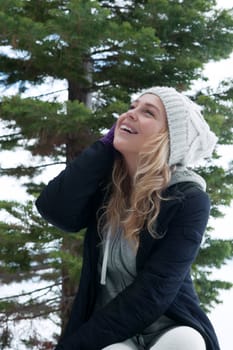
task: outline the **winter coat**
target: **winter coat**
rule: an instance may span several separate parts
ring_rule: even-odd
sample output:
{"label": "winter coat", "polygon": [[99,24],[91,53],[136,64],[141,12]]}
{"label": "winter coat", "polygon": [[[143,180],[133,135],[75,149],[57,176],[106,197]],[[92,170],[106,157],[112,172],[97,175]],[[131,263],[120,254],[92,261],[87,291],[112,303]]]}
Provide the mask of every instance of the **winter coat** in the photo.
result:
{"label": "winter coat", "polygon": [[106,195],[106,185],[111,177],[115,153],[112,147],[97,140],[91,147],[86,149],[46,186],[37,200],[36,205],[40,213],[46,220],[60,229],[69,232],[77,232],[83,228],[87,228],[85,236],[83,254],[83,265],[78,292],[74,301],[70,318],[64,334],[55,350],[99,350],[113,343],[121,342],[138,334],[164,314],[179,324],[190,326],[198,330],[205,338],[207,350],[220,350],[218,342],[213,328],[209,320],[200,307],[198,298],[193,286],[190,274],[191,266],[197,256],[209,216],[210,203],[208,195],[197,186],[186,183],[177,184],[169,187],[165,193],[170,199],[161,203],[161,210],[156,222],[156,231],[164,237],[157,239],[153,238],[146,229],[141,231],[139,246],[136,257],[137,276],[132,284],[100,310],[93,312],[99,283],[97,271],[97,265],[100,239],[97,229],[97,213]]}

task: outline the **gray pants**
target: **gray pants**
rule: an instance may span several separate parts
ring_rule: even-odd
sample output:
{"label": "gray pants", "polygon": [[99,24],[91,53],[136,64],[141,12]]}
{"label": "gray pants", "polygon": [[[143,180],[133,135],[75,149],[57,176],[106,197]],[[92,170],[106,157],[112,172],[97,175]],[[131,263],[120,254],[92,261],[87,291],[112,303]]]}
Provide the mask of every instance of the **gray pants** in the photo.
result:
{"label": "gray pants", "polygon": [[[162,335],[151,344],[146,350],[202,350],[206,350],[205,342],[203,338],[199,332],[194,329],[190,327],[184,326],[179,326],[169,330]],[[108,346],[101,350],[139,350],[139,346],[137,346],[133,340],[129,339],[121,343],[117,343]]]}

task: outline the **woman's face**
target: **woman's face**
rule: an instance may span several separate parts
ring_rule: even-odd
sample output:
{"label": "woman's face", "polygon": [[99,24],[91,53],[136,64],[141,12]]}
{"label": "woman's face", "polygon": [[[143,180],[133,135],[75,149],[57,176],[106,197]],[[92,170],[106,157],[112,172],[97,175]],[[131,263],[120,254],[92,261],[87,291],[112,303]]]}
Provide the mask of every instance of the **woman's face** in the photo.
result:
{"label": "woman's face", "polygon": [[134,157],[138,155],[149,138],[154,137],[159,133],[167,129],[167,122],[165,109],[163,104],[159,97],[153,94],[146,94],[139,97],[137,100],[133,101],[128,111],[122,114],[119,118],[116,125],[114,137],[114,146],[124,157]]}

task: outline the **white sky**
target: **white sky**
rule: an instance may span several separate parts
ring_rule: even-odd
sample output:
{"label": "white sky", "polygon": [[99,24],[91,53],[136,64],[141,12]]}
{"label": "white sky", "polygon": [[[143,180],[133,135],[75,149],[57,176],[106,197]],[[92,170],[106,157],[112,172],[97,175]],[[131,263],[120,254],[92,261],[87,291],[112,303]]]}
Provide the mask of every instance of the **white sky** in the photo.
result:
{"label": "white sky", "polygon": [[[209,316],[215,328],[217,334],[219,338],[221,350],[232,350],[232,335],[233,313],[233,290],[221,292],[221,296],[223,303],[219,305],[213,310]],[[233,53],[230,58],[220,62],[207,64],[205,68],[205,73],[209,78],[208,84],[212,86],[217,86],[219,81],[224,78],[233,77]],[[213,238],[233,239],[233,219],[232,215],[233,205],[226,210],[226,215],[223,219],[214,220],[211,224],[215,228],[212,234]],[[0,180],[1,196],[1,200],[4,199],[16,200],[20,199],[25,200],[27,196],[18,181],[5,177],[1,177]],[[32,162],[32,156],[24,152],[17,153],[17,156],[11,152],[2,152],[0,155],[0,163],[2,167],[12,167],[18,164],[18,160],[23,163],[26,161]],[[213,277],[233,282],[233,260],[220,269],[213,272]],[[226,164],[233,159],[233,146],[227,146],[220,149],[223,155],[223,160]],[[233,0],[217,0],[219,6],[226,8],[233,8]],[[56,169],[50,169],[47,175],[48,179],[50,178],[62,168],[57,166]],[[64,82],[56,86],[56,90],[64,88]],[[54,86],[48,86],[48,91],[54,90]],[[199,83],[194,84],[194,90],[199,87]],[[50,324],[48,329],[52,331],[52,327]],[[0,134],[2,134],[1,125],[0,127]],[[3,289],[1,287],[1,293],[3,293]],[[44,329],[43,322],[41,326]]]}

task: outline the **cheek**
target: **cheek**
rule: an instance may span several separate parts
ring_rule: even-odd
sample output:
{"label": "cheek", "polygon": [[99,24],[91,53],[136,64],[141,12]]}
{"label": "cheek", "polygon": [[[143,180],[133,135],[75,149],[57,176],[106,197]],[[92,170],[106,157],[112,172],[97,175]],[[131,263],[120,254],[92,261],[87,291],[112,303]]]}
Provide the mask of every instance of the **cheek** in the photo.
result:
{"label": "cheek", "polygon": [[156,135],[159,131],[159,127],[155,121],[148,119],[150,120],[146,120],[143,124],[142,126],[143,134],[146,136],[151,136]]}

